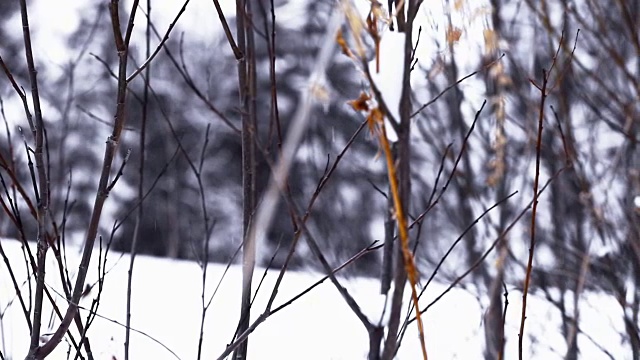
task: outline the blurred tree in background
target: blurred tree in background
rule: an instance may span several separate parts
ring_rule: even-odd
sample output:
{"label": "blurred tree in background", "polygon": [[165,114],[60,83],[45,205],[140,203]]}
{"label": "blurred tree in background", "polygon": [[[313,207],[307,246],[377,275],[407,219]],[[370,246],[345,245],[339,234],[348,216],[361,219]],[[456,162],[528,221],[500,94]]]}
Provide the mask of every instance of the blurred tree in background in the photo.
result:
{"label": "blurred tree in background", "polygon": [[[412,235],[418,265],[426,277],[438,270],[438,280],[452,282],[473,267],[471,274],[459,283],[477,294],[485,310],[486,359],[497,359],[504,346],[504,288],[521,290],[527,266],[531,216],[526,210],[533,195],[538,116],[543,112],[544,128],[541,140],[541,186],[548,186],[540,199],[532,288],[556,306],[562,317],[567,359],[579,359],[580,310],[576,303],[585,290],[605,291],[617,297],[625,322],[626,339],[635,359],[640,358],[638,311],[640,304],[640,211],[632,200],[640,194],[640,66],[640,1],[555,0],[542,2],[493,0],[481,3],[466,1],[442,2],[442,16],[436,19],[425,9],[416,51],[418,59],[412,69],[413,95],[410,220],[417,220]],[[139,253],[177,258],[202,259],[207,248],[210,261],[231,262],[242,242],[242,143],[236,60],[221,30],[211,39],[186,26],[182,34],[171,37],[147,71],[129,84],[128,119],[117,161],[127,163],[101,224],[101,235],[113,241],[113,250],[129,252],[137,235]],[[113,51],[112,31],[103,4],[87,5],[77,29],[67,40],[69,59],[65,64],[40,63],[38,70],[47,84],[41,94],[46,105],[47,157],[50,163],[51,213],[63,237],[79,243],[85,230],[97,177],[101,147],[112,123],[118,55]],[[255,1],[250,20],[255,37],[256,79],[257,199],[263,194],[319,50],[335,1],[276,1],[272,14],[271,1]],[[387,202],[386,167],[377,144],[362,130],[316,203],[306,225],[334,266],[374,241],[383,239]],[[365,119],[346,104],[367,87],[364,76],[350,58],[337,54],[327,74],[326,92],[318,95],[323,105],[312,109],[309,126],[289,174],[287,190],[298,212],[303,214],[320,180]],[[259,265],[281,267],[298,229],[287,201],[281,201],[260,253]],[[26,121],[19,117],[10,121],[11,144],[2,130],[0,152],[5,159],[15,157],[20,181],[30,184],[26,153],[16,126],[28,129]],[[0,26],[0,54],[19,84],[27,84],[19,37]],[[358,275],[378,276],[381,258],[377,253],[360,260],[351,269]],[[24,235],[0,217],[0,236],[34,238],[35,224],[25,223]],[[299,244],[292,265],[299,267],[319,267],[306,245]],[[0,24],[16,15],[16,2],[0,2]],[[18,98],[4,77],[0,93],[5,106]],[[138,67],[146,57],[141,41],[131,52],[131,62]],[[551,76],[545,105],[540,106],[544,69]],[[4,163],[0,171],[9,193],[13,191]],[[147,34],[156,45],[164,30]],[[484,98],[490,105],[474,120]],[[499,202],[499,206],[479,221],[484,211]],[[500,202],[516,190],[520,193],[508,201]]]}
{"label": "blurred tree in background", "polygon": [[[559,311],[563,320],[562,332],[567,342],[566,359],[577,359],[580,355],[578,344],[580,309],[575,305],[586,289],[612,292],[620,301],[634,358],[639,358],[638,311],[639,250],[638,209],[631,203],[640,192],[638,178],[638,124],[640,112],[638,15],[640,3],[636,1],[615,1],[606,4],[595,1],[512,2],[493,0],[487,8],[487,25],[483,32],[484,56],[471,61],[465,48],[461,54],[455,41],[429,44],[444,50],[425,71],[429,77],[426,98],[433,98],[445,88],[472,71],[486,67],[479,75],[449,90],[440,101],[423,111],[417,126],[426,143],[437,147],[431,151],[434,158],[447,139],[462,139],[470,125],[468,116],[462,115],[478,96],[471,89],[475,80],[484,80],[484,93],[492,107],[491,117],[478,122],[439,211],[448,215],[444,218],[435,213],[431,221],[446,221],[444,226],[427,226],[432,231],[423,236],[434,245],[426,255],[432,264],[436,264],[453,239],[473,223],[480,210],[501,199],[515,188],[528,194],[532,185],[538,113],[545,112],[541,158],[544,179],[551,179],[548,190],[540,200],[533,284]],[[526,268],[524,240],[528,237],[530,218],[520,223],[519,229],[500,241],[488,261],[483,262],[467,280],[480,293],[489,295],[485,328],[487,336],[486,359],[495,359],[503,346],[503,282],[517,286]],[[505,230],[522,205],[510,202],[498,208],[489,222],[466,233],[457,252],[471,267],[497,235]],[[462,17],[470,23],[477,14],[468,2],[460,2],[452,6],[446,23],[448,35],[460,30],[470,32],[473,28],[450,19]],[[552,73],[546,105],[541,109],[540,92],[531,85],[543,83],[543,70]],[[460,274],[459,263],[452,262],[448,277],[454,279]]]}
{"label": "blurred tree in background", "polygon": [[[193,94],[196,89],[238,128],[237,86],[233,85],[233,61],[225,39],[219,36],[215,43],[199,45],[224,50],[210,53],[204,58],[191,54],[197,47],[197,41],[189,47],[169,42],[167,54],[154,62],[152,85],[155,93],[147,105],[149,125],[145,171],[149,180],[169,165],[144,205],[146,213],[142,221],[140,251],[158,255],[187,257],[200,256],[195,250],[202,248],[201,237],[194,236],[194,219],[201,218],[197,188],[182,151],[172,160],[173,153],[180,145],[193,161],[198,161],[206,140],[208,145],[203,154],[205,188],[210,215],[215,224],[211,237],[212,256],[219,261],[227,261],[240,244],[239,229],[236,220],[240,212],[241,137],[204,107],[204,102]],[[275,164],[281,143],[300,98],[304,79],[308,76],[327,23],[328,10],[332,2],[322,1],[305,4],[282,4],[301,12],[293,24],[276,22],[274,30],[269,8],[264,6],[254,10],[253,23],[257,33],[256,52],[258,73],[257,90],[257,133],[259,138],[257,190],[260,195],[266,186],[270,172],[268,163]],[[332,181],[338,185],[329,185],[315,207],[311,223],[331,255],[343,258],[372,242],[370,225],[376,213],[361,209],[384,208],[384,202],[371,183],[380,185],[384,175],[378,163],[374,172],[370,171],[377,149],[373,142],[358,141]],[[329,88],[325,107],[314,110],[310,117],[312,122],[290,176],[289,186],[294,202],[303,210],[324,172],[329,158],[333,160],[364,119],[356,118],[345,100],[356,96],[362,86],[351,62],[340,58],[328,74]],[[281,203],[274,224],[269,233],[262,261],[265,266],[277,249],[282,249],[272,265],[280,267],[295,230],[285,202]],[[117,237],[116,248],[126,251],[129,247],[135,223],[131,217]],[[131,100],[129,126],[137,130],[140,125],[142,105],[138,96]],[[270,40],[273,30],[277,34],[275,47],[277,86],[273,89],[269,71],[272,53]],[[355,266],[372,274],[378,261],[371,259]],[[126,135],[127,145],[120,150],[131,148],[133,153],[138,153],[136,135]],[[123,204],[126,210],[136,204],[135,198]],[[139,183],[136,175],[125,178],[133,185]],[[136,159],[128,162],[130,170],[139,167]],[[184,65],[186,79],[175,70]],[[294,263],[303,264],[302,259],[295,258]],[[277,94],[277,103],[273,101],[273,91]],[[336,227],[339,222],[350,225]],[[299,255],[306,255],[303,247]]]}

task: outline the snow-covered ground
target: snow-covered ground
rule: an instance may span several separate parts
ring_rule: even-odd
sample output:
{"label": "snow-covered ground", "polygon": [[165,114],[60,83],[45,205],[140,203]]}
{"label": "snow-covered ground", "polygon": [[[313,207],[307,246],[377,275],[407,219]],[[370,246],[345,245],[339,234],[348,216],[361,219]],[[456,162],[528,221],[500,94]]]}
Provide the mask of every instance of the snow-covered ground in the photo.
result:
{"label": "snow-covered ground", "polygon": [[[132,327],[155,339],[175,353],[177,357],[158,343],[139,333],[131,333],[131,359],[196,359],[201,309],[202,272],[195,262],[170,260],[140,256],[136,260],[133,290]],[[258,327],[249,342],[250,359],[366,359],[368,341],[366,331],[349,309],[331,283],[326,281],[282,311],[275,314]],[[448,294],[425,314],[426,338],[430,359],[479,359],[483,349],[482,306],[475,296],[460,288]],[[130,257],[112,253],[107,256],[107,274],[98,312],[99,316],[90,329],[89,336],[96,359],[123,359],[124,327],[113,322],[125,323],[125,315],[127,272]],[[620,308],[612,297],[588,293],[581,302],[582,318],[581,328],[595,343],[582,334],[577,338],[584,359],[608,359],[599,347],[606,349],[616,359],[631,358],[623,350],[619,333],[623,331]],[[231,266],[213,300],[205,322],[203,358],[216,358],[230,341],[239,316],[241,268]],[[559,327],[559,314],[543,299],[532,296],[528,305],[527,334],[537,339],[533,342],[527,336],[525,359],[562,359],[565,348]],[[0,347],[6,359],[23,359],[28,348],[29,333],[5,265],[3,261],[0,266]],[[381,310],[377,283],[371,279],[342,280],[368,315],[377,319]],[[516,358],[521,293],[509,289],[509,303],[506,327],[506,358]],[[291,272],[285,276],[274,305],[282,304],[320,279],[322,274]],[[17,241],[1,240],[5,252],[24,294],[29,292],[21,248]],[[397,359],[416,359],[420,357],[420,349],[414,325],[406,336]],[[275,271],[269,271],[255,302],[254,317],[263,310],[277,275]],[[220,265],[210,265],[206,286],[206,299],[210,298],[226,267]],[[50,254],[46,283],[51,290],[60,291],[57,272]],[[434,284],[429,287],[422,302],[423,306],[445,289],[446,284]],[[50,359],[67,359],[68,343],[64,340]],[[51,332],[51,310],[45,312],[43,333]],[[98,271],[94,255],[89,276],[91,282],[97,279]],[[78,263],[77,249],[71,249],[67,257],[70,264]],[[81,304],[88,307],[97,293],[94,288]],[[55,299],[61,308],[65,307],[65,300],[59,296]],[[262,275],[264,270],[256,271],[256,282]],[[88,314],[82,310],[83,319]]]}

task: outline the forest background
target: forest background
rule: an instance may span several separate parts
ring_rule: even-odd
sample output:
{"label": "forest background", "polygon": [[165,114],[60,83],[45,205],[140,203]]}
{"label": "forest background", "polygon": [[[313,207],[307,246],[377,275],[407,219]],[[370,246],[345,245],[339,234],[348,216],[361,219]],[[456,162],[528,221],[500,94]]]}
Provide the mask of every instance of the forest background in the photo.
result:
{"label": "forest background", "polygon": [[[640,359],[639,311],[640,305],[640,88],[640,1],[555,0],[551,1],[407,1],[406,20],[393,20],[386,5],[356,0],[358,17],[378,21],[362,35],[345,10],[334,1],[252,1],[243,3],[244,18],[238,18],[234,3],[182,3],[170,6],[140,3],[135,26],[127,42],[128,74],[140,69],[122,92],[121,55],[114,47],[114,7],[119,9],[121,29],[127,28],[132,3],[112,1],[67,5],[34,3],[31,17],[43,126],[33,125],[25,112],[35,101],[21,99],[22,87],[33,90],[33,77],[25,53],[20,1],[0,2],[0,51],[4,75],[0,83],[0,109],[5,128],[0,137],[0,169],[4,215],[0,217],[0,236],[29,241],[50,235],[55,243],[84,246],[101,177],[105,139],[120,125],[106,201],[96,232],[109,250],[209,262],[248,264],[252,250],[259,267],[327,271],[359,254],[343,273],[381,279],[383,293],[394,261],[405,266],[402,255],[388,258],[386,247],[372,247],[373,243],[395,244],[397,214],[384,144],[378,141],[379,126],[372,122],[374,108],[390,114],[368,70],[377,57],[377,30],[384,37],[390,21],[396,21],[396,31],[409,31],[412,46],[398,67],[407,69],[398,116],[397,178],[415,266],[423,277],[465,288],[478,296],[485,309],[485,358],[496,359],[503,349],[504,291],[532,289],[560,311],[567,359],[579,359],[581,338],[579,298],[586,292],[603,292],[615,298],[625,325],[619,336],[634,358]],[[263,238],[253,250],[246,248],[251,226],[282,160],[288,134],[307,103],[304,134],[291,162]],[[320,85],[309,89],[328,37],[336,48],[324,65]],[[331,23],[333,13],[345,12],[337,38]],[[47,213],[42,212],[42,189],[46,187]],[[372,98],[364,105],[358,100],[363,93]],[[46,15],[53,13],[61,17],[51,22]],[[42,129],[42,140],[30,134]],[[40,140],[42,163],[36,157]]]}

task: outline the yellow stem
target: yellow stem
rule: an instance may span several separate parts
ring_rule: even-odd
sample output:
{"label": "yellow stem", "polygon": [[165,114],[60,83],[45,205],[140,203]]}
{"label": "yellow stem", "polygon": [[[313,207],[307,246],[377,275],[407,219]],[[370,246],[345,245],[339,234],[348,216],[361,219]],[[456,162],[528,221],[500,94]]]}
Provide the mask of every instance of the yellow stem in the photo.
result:
{"label": "yellow stem", "polygon": [[398,226],[404,263],[411,289],[414,306],[416,310],[416,318],[418,325],[419,335],[423,357],[424,360],[428,360],[424,335],[424,329],[418,302],[418,296],[416,288],[417,280],[417,272],[413,256],[409,248],[408,228],[399,192],[394,161],[388,141],[384,124],[380,125],[380,139],[385,155],[387,161],[388,173]]}

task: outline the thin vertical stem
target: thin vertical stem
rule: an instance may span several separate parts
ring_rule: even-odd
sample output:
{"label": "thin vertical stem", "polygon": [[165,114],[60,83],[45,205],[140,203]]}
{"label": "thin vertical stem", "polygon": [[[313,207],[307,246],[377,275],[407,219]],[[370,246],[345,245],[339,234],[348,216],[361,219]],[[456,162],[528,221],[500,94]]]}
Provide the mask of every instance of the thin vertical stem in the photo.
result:
{"label": "thin vertical stem", "polygon": [[118,78],[115,119],[112,133],[106,143],[102,169],[95,200],[86,235],[84,248],[73,292],[66,313],[59,327],[44,345],[31,349],[27,356],[27,360],[43,359],[55,349],[68,329],[78,310],[78,304],[84,289],[84,285],[96,237],[103,208],[110,191],[116,183],[109,183],[112,164],[115,157],[126,118],[125,113],[125,103],[127,91],[127,72],[129,42],[139,1],[135,0],[132,5],[129,20],[124,39],[120,28],[119,13],[119,0],[111,0],[110,5],[111,20],[115,44],[118,53],[119,61]]}
{"label": "thin vertical stem", "polygon": [[518,350],[519,360],[523,360],[523,347],[524,329],[526,317],[526,313],[527,297],[530,284],[533,262],[536,240],[535,236],[538,199],[539,177],[540,173],[541,153],[542,136],[544,115],[544,108],[547,96],[547,89],[548,75],[547,71],[543,69],[542,85],[539,89],[541,93],[538,122],[538,128],[536,150],[536,158],[535,173],[533,189],[533,201],[532,214],[530,226],[530,239],[529,252],[522,298],[522,309],[518,345]]}
{"label": "thin vertical stem", "polygon": [[[142,111],[139,140],[138,193],[138,205],[133,235],[130,250],[130,259],[127,280],[126,319],[124,354],[125,360],[129,360],[131,319],[131,308],[133,273],[135,258],[137,254],[137,246],[140,236],[140,230],[143,219],[144,210],[144,172],[145,160],[146,126],[148,109],[151,69],[151,63],[145,67],[144,86],[142,98]],[[145,57],[148,59],[151,55],[151,47],[150,43],[151,31],[151,10],[152,12],[151,0],[147,0],[146,13],[146,18],[147,22],[145,32]]]}
{"label": "thin vertical stem", "polygon": [[[256,79],[255,60],[255,48],[252,23],[251,0],[237,0],[237,38],[239,50],[246,56],[238,62],[238,80],[240,100],[240,107],[242,111],[242,176],[243,198],[243,265],[242,298],[238,333],[242,333],[247,330],[250,324],[250,315],[252,279],[256,261],[256,239],[249,234],[256,202],[255,163],[255,133],[256,129],[255,104]],[[248,342],[244,341],[234,353],[233,359],[247,359]]]}
{"label": "thin vertical stem", "polygon": [[34,351],[39,346],[41,325],[44,285],[46,253],[49,245],[47,241],[46,227],[49,202],[49,191],[48,176],[45,167],[43,150],[44,144],[44,124],[42,116],[35,63],[33,56],[26,0],[21,0],[20,2],[23,33],[23,38],[25,46],[25,53],[28,67],[32,98],[35,116],[35,125],[31,128],[36,141],[35,154],[38,190],[35,195],[38,201],[37,206],[37,221],[38,225],[37,238],[37,256],[36,283],[35,299],[33,313],[33,325],[31,335],[30,352]]}

